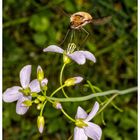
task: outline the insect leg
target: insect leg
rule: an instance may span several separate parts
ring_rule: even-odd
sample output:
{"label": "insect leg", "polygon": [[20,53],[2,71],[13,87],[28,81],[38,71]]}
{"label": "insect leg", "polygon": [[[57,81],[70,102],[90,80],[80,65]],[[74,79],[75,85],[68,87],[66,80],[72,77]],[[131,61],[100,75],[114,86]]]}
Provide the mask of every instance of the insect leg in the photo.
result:
{"label": "insect leg", "polygon": [[70,30],[69,28],[63,40],[59,45],[60,46],[63,44],[67,37],[70,31]]}
{"label": "insect leg", "polygon": [[86,34],[86,36],[84,40],[81,42],[85,42],[87,39],[89,35],[89,32],[87,31],[85,30],[87,29],[81,28]]}

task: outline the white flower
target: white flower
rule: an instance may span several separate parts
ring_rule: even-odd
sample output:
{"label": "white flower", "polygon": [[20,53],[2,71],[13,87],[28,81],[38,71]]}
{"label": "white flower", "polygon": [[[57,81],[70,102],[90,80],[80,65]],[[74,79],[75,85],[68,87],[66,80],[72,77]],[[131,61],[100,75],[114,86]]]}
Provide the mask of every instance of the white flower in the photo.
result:
{"label": "white flower", "polygon": [[22,103],[27,100],[31,100],[30,92],[38,92],[36,93],[40,92],[40,88],[38,80],[36,79],[31,82],[30,83],[31,69],[31,65],[27,65],[23,67],[20,72],[20,79],[21,87],[19,86],[14,86],[10,88],[7,89],[3,94],[3,98],[4,102],[10,102],[8,103],[12,102],[17,101],[16,108],[16,113],[20,115],[22,115],[26,113],[29,108],[29,106],[26,106],[26,105]]}
{"label": "white flower", "polygon": [[[86,60],[87,59],[88,59],[94,62],[94,63],[96,62],[96,58],[95,57],[91,52],[87,51],[74,51],[75,48],[71,48],[73,47],[73,45],[71,45],[72,47],[68,47],[67,51],[66,52],[61,48],[55,45],[51,45],[49,46],[42,51],[47,52],[54,52],[63,54],[63,53],[71,59],[80,65],[81,65],[85,64]],[[72,44],[74,43],[70,43]]]}
{"label": "white flower", "polygon": [[80,107],[78,107],[76,117],[76,125],[77,125],[74,129],[74,140],[87,140],[88,138],[88,137],[94,140],[100,140],[101,138],[102,132],[101,128],[97,125],[91,122],[89,122],[96,114],[99,108],[99,103],[97,102],[96,101],[93,107],[91,112],[87,115],[87,113]]}

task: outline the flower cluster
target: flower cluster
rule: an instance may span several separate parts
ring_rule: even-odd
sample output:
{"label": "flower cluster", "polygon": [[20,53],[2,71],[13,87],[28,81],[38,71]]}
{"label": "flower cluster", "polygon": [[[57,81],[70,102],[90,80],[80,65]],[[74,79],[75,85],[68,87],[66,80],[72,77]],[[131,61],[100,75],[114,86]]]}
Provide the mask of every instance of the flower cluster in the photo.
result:
{"label": "flower cluster", "polygon": [[89,138],[88,137],[94,140],[99,140],[101,139],[102,131],[100,127],[94,123],[90,122],[91,120],[96,114],[99,108],[99,103],[97,102],[96,101],[90,113],[88,114],[79,106],[77,110],[77,113],[74,119],[66,113],[62,106],[61,102],[52,100],[52,98],[60,89],[67,99],[68,97],[64,89],[64,88],[76,85],[77,84],[82,82],[83,78],[80,76],[73,77],[69,78],[64,81],[62,81],[62,77],[64,68],[67,64],[71,63],[72,60],[76,62],[77,64],[81,65],[85,64],[86,60],[87,59],[95,63],[96,62],[96,58],[95,57],[91,52],[82,50],[74,51],[76,49],[76,45],[73,43],[69,43],[68,46],[67,50],[63,50],[63,49],[55,45],[50,45],[42,51],[47,52],[54,52],[58,53],[63,54],[63,65],[60,74],[60,86],[51,93],[47,92],[48,90],[48,79],[44,77],[44,72],[40,65],[37,68],[37,72],[36,79],[32,80],[33,81],[30,80],[31,74],[31,65],[27,65],[22,68],[19,75],[21,86],[14,86],[10,88],[7,89],[3,94],[3,98],[4,102],[8,102],[10,103],[16,101],[17,101],[16,108],[16,113],[20,115],[22,115],[26,113],[29,108],[30,107],[31,107],[33,103],[36,104],[36,108],[41,112],[37,118],[37,123],[38,129],[40,133],[43,133],[44,128],[45,124],[45,119],[43,115],[43,111],[45,106],[47,102],[51,103],[53,107],[59,110],[69,119],[73,122],[74,122],[76,126],[74,129],[74,140],[86,140]]}

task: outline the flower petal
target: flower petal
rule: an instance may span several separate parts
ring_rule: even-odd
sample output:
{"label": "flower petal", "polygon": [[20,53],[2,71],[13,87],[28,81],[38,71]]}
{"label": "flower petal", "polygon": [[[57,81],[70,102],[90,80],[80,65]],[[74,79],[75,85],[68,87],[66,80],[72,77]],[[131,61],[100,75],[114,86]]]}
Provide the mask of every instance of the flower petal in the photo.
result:
{"label": "flower petal", "polygon": [[86,121],[90,121],[96,114],[99,108],[99,103],[97,102],[96,101],[92,109],[92,110],[89,114],[85,120]]}
{"label": "flower petal", "polygon": [[13,86],[15,87],[8,88],[3,94],[3,98],[4,102],[13,102],[19,99],[22,95],[23,94],[19,92],[19,88],[20,89],[22,88],[18,86]]}
{"label": "flower petal", "polygon": [[96,58],[95,57],[91,52],[87,51],[78,51],[80,52],[88,59],[94,62],[95,63],[96,62]]}
{"label": "flower petal", "polygon": [[30,80],[31,72],[31,65],[27,65],[23,67],[20,72],[20,81],[23,88],[27,88],[29,84]]}
{"label": "flower petal", "polygon": [[75,84],[79,83],[84,79],[82,77],[78,76],[77,77],[73,77],[75,80]]}
{"label": "flower petal", "polygon": [[29,85],[31,92],[37,92],[37,93],[41,91],[39,83],[40,82],[36,79],[32,81],[31,82]]}
{"label": "flower petal", "polygon": [[101,128],[97,125],[93,123],[89,122],[85,122],[89,125],[86,127],[84,127],[85,134],[90,138],[94,140],[100,140],[101,138],[102,132]]}
{"label": "flower petal", "polygon": [[42,52],[50,52],[63,53],[65,51],[63,49],[55,45],[51,45],[46,48],[42,50],[44,51]]}
{"label": "flower petal", "polygon": [[31,98],[29,95],[28,97],[22,96],[18,101],[16,105],[16,113],[20,115],[22,115],[26,113],[29,108],[29,107],[23,104],[23,102],[27,100],[31,100]]}
{"label": "flower petal", "polygon": [[85,134],[84,129],[77,127],[75,127],[74,130],[74,140],[88,140],[88,138]]}
{"label": "flower petal", "polygon": [[42,87],[43,86],[47,85],[48,81],[47,77],[46,79],[45,77],[41,82]]}
{"label": "flower petal", "polygon": [[75,117],[77,119],[81,119],[79,118],[84,119],[87,117],[87,113],[83,110],[84,109],[79,106],[77,110],[77,113]]}
{"label": "flower petal", "polygon": [[86,60],[85,56],[80,52],[78,51],[73,52],[75,53],[67,54],[67,56],[68,56],[73,60],[80,65],[81,65],[85,64]]}

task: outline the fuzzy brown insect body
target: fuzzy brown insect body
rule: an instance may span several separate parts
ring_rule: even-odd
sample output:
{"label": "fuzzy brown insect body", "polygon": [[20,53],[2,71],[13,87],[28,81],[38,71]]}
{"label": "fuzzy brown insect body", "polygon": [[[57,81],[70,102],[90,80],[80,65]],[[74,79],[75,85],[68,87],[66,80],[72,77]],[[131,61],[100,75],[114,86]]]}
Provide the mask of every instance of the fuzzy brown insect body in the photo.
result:
{"label": "fuzzy brown insect body", "polygon": [[91,22],[92,21],[92,17],[89,13],[83,12],[78,12],[73,14],[72,14],[70,18],[70,27],[73,29],[78,29]]}
{"label": "fuzzy brown insect body", "polygon": [[79,29],[86,25],[86,24],[91,23],[96,24],[94,25],[99,25],[104,24],[108,22],[110,20],[111,16],[104,17],[96,19],[93,18],[89,13],[85,12],[77,12],[73,14],[72,14],[70,18],[70,28],[73,29]]}

